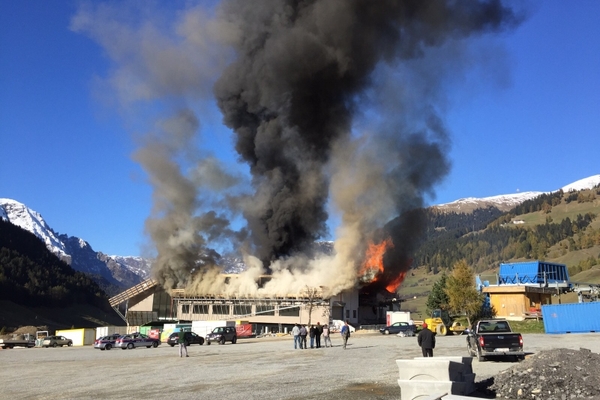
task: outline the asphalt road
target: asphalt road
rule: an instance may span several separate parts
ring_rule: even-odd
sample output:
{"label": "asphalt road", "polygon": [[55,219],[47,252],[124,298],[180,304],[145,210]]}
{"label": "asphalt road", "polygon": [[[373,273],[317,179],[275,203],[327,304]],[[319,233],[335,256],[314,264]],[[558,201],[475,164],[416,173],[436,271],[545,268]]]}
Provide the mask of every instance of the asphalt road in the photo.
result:
{"label": "asphalt road", "polygon": [[[189,358],[179,358],[177,349],[164,344],[155,349],[145,349],[100,351],[91,347],[47,348],[0,350],[0,399],[245,399],[284,399],[288,400],[333,399],[399,399],[398,370],[395,360],[421,356],[415,338],[384,336],[378,333],[356,333],[350,339],[346,351],[341,346],[341,339],[335,335],[332,348],[294,350],[292,337],[278,338],[240,339],[237,344],[189,346]],[[600,354],[600,333],[556,335],[534,334],[524,335],[525,350],[530,353],[560,347],[576,349],[586,348]],[[465,336],[438,337],[434,355],[467,355]],[[478,381],[482,381],[513,365],[510,361],[480,363],[475,359],[472,365]]]}

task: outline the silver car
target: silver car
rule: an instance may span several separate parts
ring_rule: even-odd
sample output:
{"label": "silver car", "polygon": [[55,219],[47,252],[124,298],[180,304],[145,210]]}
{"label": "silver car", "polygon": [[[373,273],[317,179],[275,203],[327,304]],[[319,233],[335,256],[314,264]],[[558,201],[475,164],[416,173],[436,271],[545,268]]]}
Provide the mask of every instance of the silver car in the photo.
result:
{"label": "silver car", "polygon": [[42,347],[48,348],[49,347],[68,346],[72,346],[73,344],[72,340],[67,338],[63,336],[47,336],[42,342]]}
{"label": "silver car", "polygon": [[124,349],[131,349],[139,347],[145,347],[150,348],[152,347],[157,348],[160,344],[160,340],[158,339],[151,338],[146,335],[139,333],[134,333],[132,334],[124,335],[118,338],[115,343],[114,347]]}

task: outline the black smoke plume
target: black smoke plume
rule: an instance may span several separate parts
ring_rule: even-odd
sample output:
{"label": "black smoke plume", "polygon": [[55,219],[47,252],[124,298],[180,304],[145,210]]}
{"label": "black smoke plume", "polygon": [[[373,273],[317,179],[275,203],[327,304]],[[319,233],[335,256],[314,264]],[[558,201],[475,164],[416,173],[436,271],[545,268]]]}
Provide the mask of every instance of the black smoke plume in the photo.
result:
{"label": "black smoke plume", "polygon": [[[255,293],[259,290],[255,282],[266,266],[274,278],[261,290],[272,293],[292,293],[308,286],[329,288],[330,294],[355,286],[366,247],[384,227],[394,242],[394,249],[385,255],[385,281],[406,269],[422,222],[410,212],[420,208],[449,171],[449,136],[443,123],[444,83],[460,75],[468,66],[467,39],[511,28],[520,22],[515,12],[499,0],[304,0],[223,0],[212,11],[189,3],[169,20],[166,13],[137,10],[131,3],[84,4],[72,21],[72,29],[86,32],[103,46],[115,65],[105,84],[113,88],[125,115],[149,103],[142,117],[159,110],[161,123],[154,125],[135,156],[147,172],[154,191],[154,208],[146,226],[159,255],[153,272],[165,287],[187,286],[201,292]],[[252,190],[243,194],[233,189],[240,178],[210,156],[194,148],[203,142],[198,135],[210,101],[215,98],[226,126],[233,130],[238,158],[249,167]],[[244,252],[250,272],[227,284],[219,274],[215,245],[227,241]],[[339,221],[332,255],[310,257],[309,246],[326,235],[331,211]],[[241,213],[246,223],[242,228],[233,228],[230,219]]]}

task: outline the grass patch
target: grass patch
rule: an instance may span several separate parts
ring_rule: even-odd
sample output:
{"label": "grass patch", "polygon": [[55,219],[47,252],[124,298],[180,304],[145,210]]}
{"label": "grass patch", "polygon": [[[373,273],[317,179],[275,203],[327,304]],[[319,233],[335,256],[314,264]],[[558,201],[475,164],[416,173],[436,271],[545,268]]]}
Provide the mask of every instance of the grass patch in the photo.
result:
{"label": "grass patch", "polygon": [[542,320],[536,321],[538,320],[530,319],[529,320],[517,321],[509,321],[509,325],[510,324],[513,331],[520,333],[545,333],[544,325]]}

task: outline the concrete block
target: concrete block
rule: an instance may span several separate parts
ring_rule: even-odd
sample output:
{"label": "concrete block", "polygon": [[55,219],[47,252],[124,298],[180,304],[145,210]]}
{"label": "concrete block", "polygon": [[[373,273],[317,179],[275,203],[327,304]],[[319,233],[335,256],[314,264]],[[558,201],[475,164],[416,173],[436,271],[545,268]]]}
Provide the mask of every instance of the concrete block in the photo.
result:
{"label": "concrete block", "polygon": [[401,395],[401,400],[424,400],[431,396],[443,394],[454,394],[461,395],[465,394],[465,385],[463,382],[441,381],[421,381],[411,380],[407,381],[401,380],[397,380],[400,387]]}
{"label": "concrete block", "polygon": [[460,382],[464,380],[463,376],[465,372],[465,365],[451,360],[432,357],[434,358],[421,358],[405,360],[396,360],[399,370],[399,380],[417,380],[440,381],[455,381]]}
{"label": "concrete block", "polygon": [[468,356],[462,357],[464,356],[436,356],[431,358],[427,357],[415,357],[414,359],[418,360],[437,359],[449,360],[458,363],[463,364],[465,367],[465,373],[472,373],[472,365],[473,357]]}

